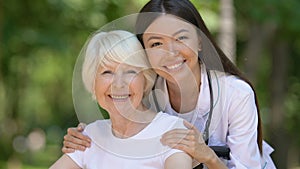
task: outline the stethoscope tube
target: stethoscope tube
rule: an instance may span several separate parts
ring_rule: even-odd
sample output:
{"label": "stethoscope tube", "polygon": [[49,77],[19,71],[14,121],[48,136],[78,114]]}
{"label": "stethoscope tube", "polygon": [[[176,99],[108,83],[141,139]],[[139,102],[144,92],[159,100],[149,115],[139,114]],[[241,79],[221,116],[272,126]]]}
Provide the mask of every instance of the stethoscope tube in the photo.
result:
{"label": "stethoscope tube", "polygon": [[209,138],[209,128],[211,121],[213,110],[213,104],[214,102],[213,93],[211,81],[211,75],[209,70],[207,69],[206,69],[208,81],[210,96],[210,107],[208,115],[208,118],[206,122],[205,127],[203,134],[203,138],[206,143],[207,144],[208,144]]}
{"label": "stethoscope tube", "polygon": [[[213,91],[212,88],[211,75],[210,70],[206,69],[208,81],[210,94],[210,108],[207,121],[206,120],[205,128],[203,134],[203,138],[205,141],[208,146],[209,140],[209,129],[212,117],[214,105]],[[218,157],[221,157],[228,160],[230,159],[230,150],[228,146],[209,146],[210,148],[214,150],[214,151]]]}

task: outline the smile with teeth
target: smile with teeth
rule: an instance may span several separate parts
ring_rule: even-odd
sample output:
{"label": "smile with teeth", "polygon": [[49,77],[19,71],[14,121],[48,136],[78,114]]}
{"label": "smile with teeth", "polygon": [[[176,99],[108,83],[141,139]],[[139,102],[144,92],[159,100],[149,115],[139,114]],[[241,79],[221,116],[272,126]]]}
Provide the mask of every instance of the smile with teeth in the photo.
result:
{"label": "smile with teeth", "polygon": [[111,98],[115,100],[123,100],[127,99],[130,95],[110,95]]}
{"label": "smile with teeth", "polygon": [[183,66],[184,61],[182,62],[171,65],[167,66],[164,66],[168,69],[173,70],[179,68],[182,64]]}

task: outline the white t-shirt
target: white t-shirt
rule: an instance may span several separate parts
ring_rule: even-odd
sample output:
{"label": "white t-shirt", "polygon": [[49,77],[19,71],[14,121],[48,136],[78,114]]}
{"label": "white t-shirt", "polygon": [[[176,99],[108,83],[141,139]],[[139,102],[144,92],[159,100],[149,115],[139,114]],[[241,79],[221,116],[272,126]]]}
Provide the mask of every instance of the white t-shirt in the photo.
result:
{"label": "white t-shirt", "polygon": [[[257,127],[258,121],[257,110],[254,97],[254,93],[250,86],[245,82],[232,75],[225,74],[225,72],[211,71],[211,77],[214,100],[213,107],[214,105],[211,123],[209,129],[209,146],[222,146],[227,145],[230,149],[230,160],[224,160],[228,168],[234,169],[232,168],[244,169],[249,168],[254,169],[272,169],[276,168],[270,156],[273,150],[266,142],[263,142],[263,156],[261,156],[259,150],[257,142]],[[203,132],[205,128],[205,124],[208,118],[208,113],[210,109],[210,94],[207,74],[204,65],[201,65],[201,85],[197,105],[193,111],[182,114],[177,113],[170,105],[166,82],[163,78],[159,77],[157,81],[155,91],[159,105],[159,109],[171,115],[180,117],[194,124],[200,132]],[[153,109],[154,105],[153,98],[150,97],[150,103]]]}
{"label": "white t-shirt", "polygon": [[67,154],[69,156],[82,168],[95,169],[159,169],[164,169],[164,164],[166,159],[175,153],[183,151],[172,149],[166,146],[163,146],[160,141],[161,136],[167,131],[177,128],[185,128],[182,119],[174,116],[171,116],[165,113],[159,112],[155,117],[150,124],[137,134],[129,138],[123,139],[117,138],[112,134],[111,121],[109,120],[98,120],[86,126],[84,133],[90,137],[92,141],[91,143],[91,147],[83,152],[81,151],[77,151]]}

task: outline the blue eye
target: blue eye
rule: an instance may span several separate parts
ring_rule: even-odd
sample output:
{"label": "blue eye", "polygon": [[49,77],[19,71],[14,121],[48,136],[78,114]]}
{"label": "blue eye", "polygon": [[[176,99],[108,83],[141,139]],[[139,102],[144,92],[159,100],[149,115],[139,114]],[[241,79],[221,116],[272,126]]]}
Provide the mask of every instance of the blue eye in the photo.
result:
{"label": "blue eye", "polygon": [[180,41],[185,39],[189,39],[188,38],[187,36],[181,36],[177,38],[176,41]]}

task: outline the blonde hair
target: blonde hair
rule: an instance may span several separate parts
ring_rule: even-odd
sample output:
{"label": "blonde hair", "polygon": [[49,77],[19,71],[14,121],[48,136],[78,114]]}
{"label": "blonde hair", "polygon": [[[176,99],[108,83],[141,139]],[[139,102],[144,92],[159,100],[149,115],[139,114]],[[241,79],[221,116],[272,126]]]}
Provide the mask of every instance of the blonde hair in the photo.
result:
{"label": "blonde hair", "polygon": [[113,30],[115,31],[103,32],[97,32],[94,34],[92,36],[85,46],[84,50],[81,52],[84,56],[84,60],[82,70],[82,78],[86,89],[92,94],[93,98],[95,98],[94,86],[96,74],[98,69],[98,66],[102,66],[109,62],[114,61],[120,63],[124,63],[133,66],[142,68],[142,72],[146,80],[146,84],[144,90],[144,97],[149,94],[155,82],[156,74],[152,69],[149,62],[145,52],[142,46],[139,41],[135,35],[129,32],[121,30]]}

